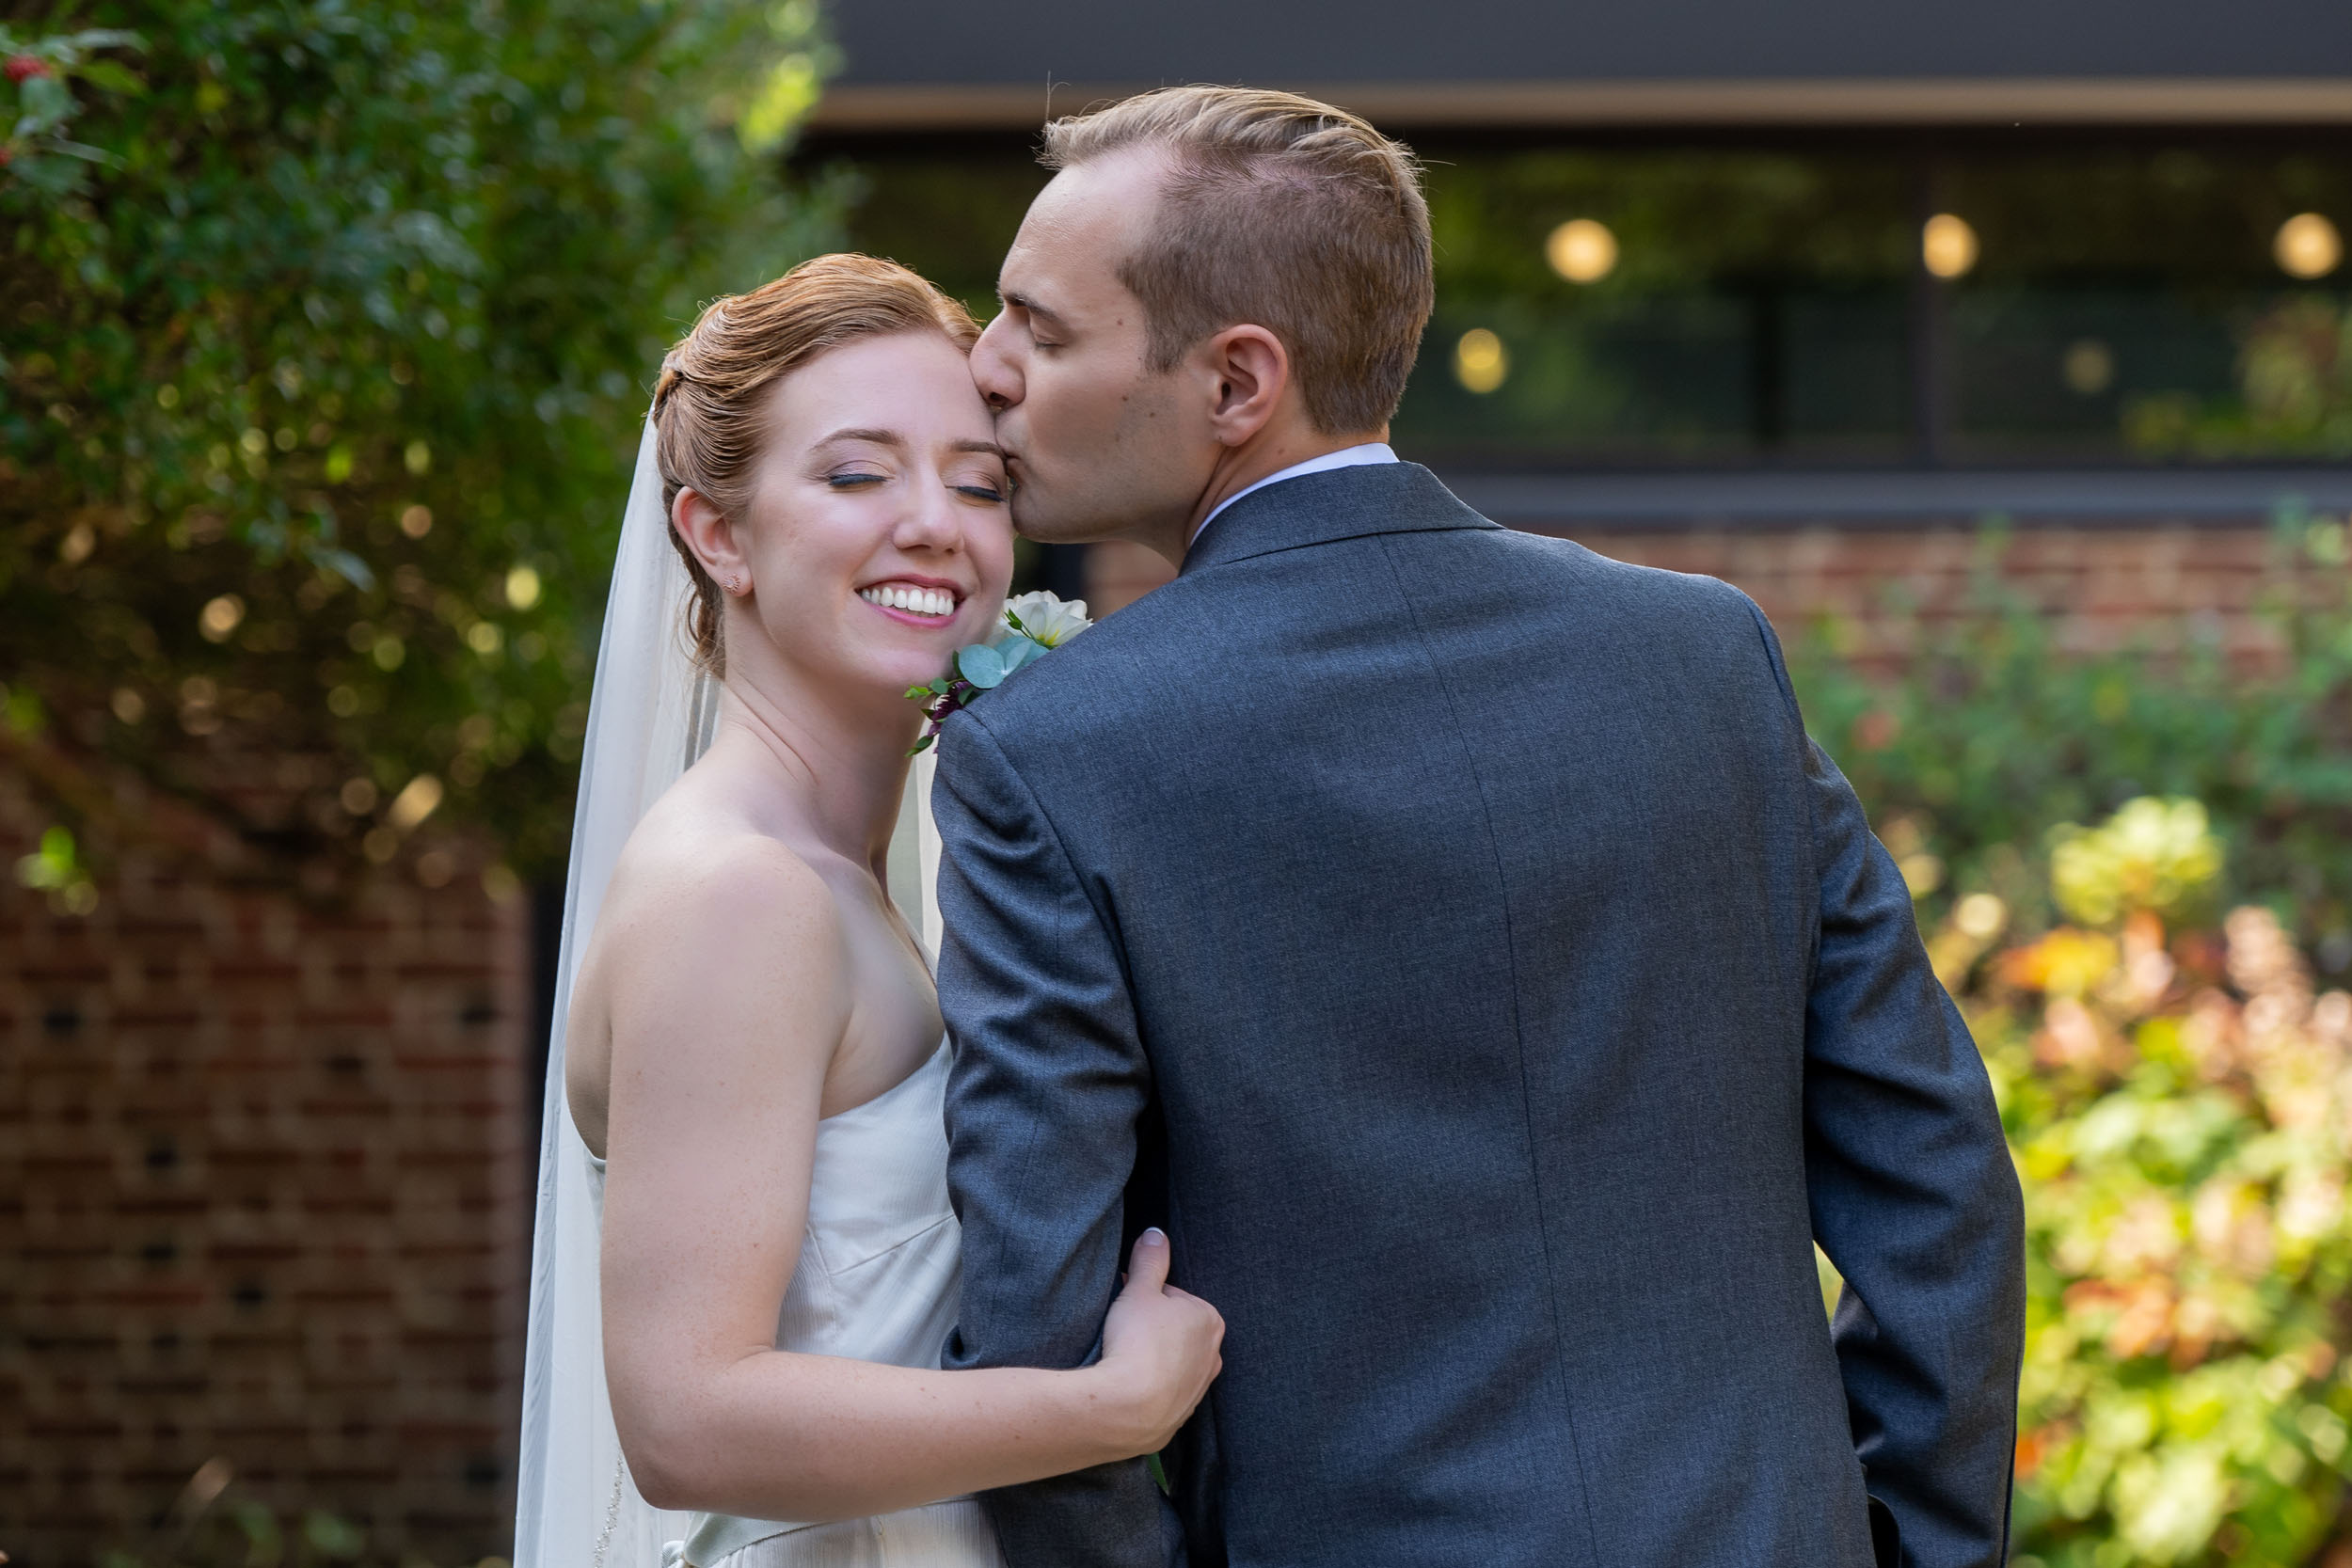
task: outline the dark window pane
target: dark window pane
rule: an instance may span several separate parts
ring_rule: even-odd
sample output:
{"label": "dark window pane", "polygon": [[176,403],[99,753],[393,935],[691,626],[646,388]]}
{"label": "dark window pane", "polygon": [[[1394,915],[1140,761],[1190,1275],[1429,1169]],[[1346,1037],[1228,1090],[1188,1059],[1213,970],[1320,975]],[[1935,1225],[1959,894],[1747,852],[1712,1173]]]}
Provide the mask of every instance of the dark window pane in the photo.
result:
{"label": "dark window pane", "polygon": [[[2352,224],[2352,150],[2246,142],[2174,147],[2091,139],[2012,148],[1931,145],[1857,133],[1783,149],[1422,141],[1437,245],[1438,306],[1394,429],[1401,449],[1434,462],[1515,467],[1683,465],[2008,464],[2339,459],[2352,455],[2352,299],[2341,252]],[[1009,140],[897,147],[857,158],[852,243],[915,266],[988,315],[997,262],[1044,178],[1024,144]],[[1958,216],[1959,268],[1940,280],[1922,271],[1922,218],[1933,212]],[[2290,275],[2280,225],[2314,213],[2293,258],[2310,276]]]}

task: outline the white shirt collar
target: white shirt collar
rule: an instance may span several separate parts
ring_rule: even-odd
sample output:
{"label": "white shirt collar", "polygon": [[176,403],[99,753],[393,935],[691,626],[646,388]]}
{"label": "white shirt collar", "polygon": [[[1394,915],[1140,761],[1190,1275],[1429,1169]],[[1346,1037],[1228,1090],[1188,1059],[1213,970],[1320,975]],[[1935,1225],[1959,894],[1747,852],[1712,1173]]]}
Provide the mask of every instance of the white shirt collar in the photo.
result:
{"label": "white shirt collar", "polygon": [[1395,463],[1400,461],[1390,446],[1382,442],[1367,442],[1327,452],[1279,470],[1247,486],[1225,499],[1205,517],[1187,544],[1195,543],[1218,515],[1243,498],[1256,491],[1284,481],[1314,473],[1351,467]]}

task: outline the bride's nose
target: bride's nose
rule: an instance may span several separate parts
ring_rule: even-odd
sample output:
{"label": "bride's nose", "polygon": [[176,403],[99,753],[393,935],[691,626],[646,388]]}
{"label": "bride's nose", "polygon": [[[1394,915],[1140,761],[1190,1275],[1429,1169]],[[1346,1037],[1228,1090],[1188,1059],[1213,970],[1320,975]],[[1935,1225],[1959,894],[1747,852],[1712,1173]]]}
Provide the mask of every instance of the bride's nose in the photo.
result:
{"label": "bride's nose", "polygon": [[899,515],[893,531],[892,543],[901,549],[953,552],[961,548],[963,537],[963,520],[957,507],[955,495],[944,477],[935,476],[931,483],[917,487],[910,505]]}

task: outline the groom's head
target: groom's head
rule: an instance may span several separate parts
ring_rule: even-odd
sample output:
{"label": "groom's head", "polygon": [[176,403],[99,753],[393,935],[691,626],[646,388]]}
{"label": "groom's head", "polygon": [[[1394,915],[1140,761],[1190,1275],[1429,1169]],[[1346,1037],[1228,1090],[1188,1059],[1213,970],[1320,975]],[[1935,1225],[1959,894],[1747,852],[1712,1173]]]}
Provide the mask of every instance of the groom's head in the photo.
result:
{"label": "groom's head", "polygon": [[1031,537],[1062,542],[1128,534],[1182,547],[1184,526],[1203,496],[1243,466],[1383,436],[1400,397],[1434,298],[1428,218],[1412,156],[1353,114],[1292,94],[1211,87],[1164,89],[1047,125],[1042,161],[1059,171],[1031,207],[999,277],[1005,307],[973,353],[974,376],[998,413],[998,436],[1013,461],[1015,525]]}

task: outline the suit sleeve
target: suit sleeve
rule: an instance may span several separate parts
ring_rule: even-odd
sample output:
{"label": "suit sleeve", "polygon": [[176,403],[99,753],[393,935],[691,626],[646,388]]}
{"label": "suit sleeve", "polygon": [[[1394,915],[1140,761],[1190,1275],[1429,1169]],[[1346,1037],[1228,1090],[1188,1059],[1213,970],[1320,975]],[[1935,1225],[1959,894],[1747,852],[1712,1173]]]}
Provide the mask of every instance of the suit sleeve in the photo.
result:
{"label": "suit sleeve", "polygon": [[[1984,1064],[1959,1012],[1932,973],[1901,875],[1871,832],[1853,788],[1797,721],[1819,886],[1819,916],[1808,998],[1804,1094],[1808,1187],[1815,1239],[1847,1281],[1832,1329],[1867,1490],[1899,1532],[1904,1568],[1995,1568],[2005,1562],[2025,1307],[2023,1200]],[[1778,645],[1758,610],[1757,620],[1793,721],[1797,711]]]}
{"label": "suit sleeve", "polygon": [[[1119,1282],[1124,1195],[1136,1169],[1138,1128],[1151,1099],[1151,1078],[1119,949],[1040,804],[975,714],[954,716],[943,733],[932,802],[942,842],[940,998],[955,1053],[946,1097],[950,1196],[963,1231],[960,1317],[944,1356],[948,1368],[1078,1368],[1098,1355],[1100,1328]],[[1010,1568],[1161,1568],[1183,1558],[1175,1516],[1139,1459],[989,1494],[984,1499]]]}

